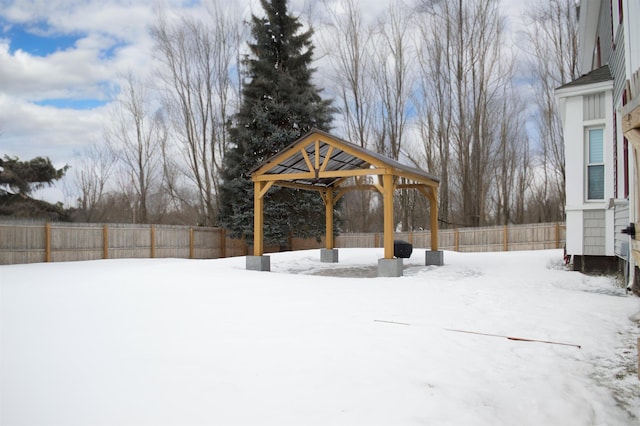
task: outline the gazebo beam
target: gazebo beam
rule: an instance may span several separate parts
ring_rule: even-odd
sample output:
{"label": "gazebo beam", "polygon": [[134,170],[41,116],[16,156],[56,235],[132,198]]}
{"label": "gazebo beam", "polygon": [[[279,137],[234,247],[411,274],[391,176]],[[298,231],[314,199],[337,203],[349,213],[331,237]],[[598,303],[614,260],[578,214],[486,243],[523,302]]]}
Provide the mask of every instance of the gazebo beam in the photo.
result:
{"label": "gazebo beam", "polygon": [[320,171],[316,174],[315,170],[305,172],[274,174],[255,175],[254,181],[274,181],[293,180],[321,178],[340,178],[360,176],[379,175],[386,173],[386,171],[381,169],[356,169],[352,170],[344,170],[324,171]]}

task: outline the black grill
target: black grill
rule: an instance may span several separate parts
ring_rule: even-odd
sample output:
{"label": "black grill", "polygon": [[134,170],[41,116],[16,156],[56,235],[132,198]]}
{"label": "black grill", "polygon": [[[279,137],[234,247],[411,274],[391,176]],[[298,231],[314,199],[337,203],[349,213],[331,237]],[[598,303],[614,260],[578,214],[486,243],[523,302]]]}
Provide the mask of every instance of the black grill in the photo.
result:
{"label": "black grill", "polygon": [[410,258],[412,251],[412,244],[405,241],[399,240],[394,240],[394,257],[399,258]]}

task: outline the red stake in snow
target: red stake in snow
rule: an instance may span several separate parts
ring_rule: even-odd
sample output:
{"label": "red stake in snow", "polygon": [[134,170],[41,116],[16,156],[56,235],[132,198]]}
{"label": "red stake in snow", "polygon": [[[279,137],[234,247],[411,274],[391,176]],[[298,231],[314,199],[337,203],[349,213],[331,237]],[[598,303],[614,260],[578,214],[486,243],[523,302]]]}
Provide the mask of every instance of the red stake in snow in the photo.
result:
{"label": "red stake in snow", "polygon": [[445,329],[451,331],[465,333],[480,335],[495,337],[500,337],[515,341],[536,342],[542,343],[559,345],[570,346],[578,348],[582,347],[579,345],[568,343],[559,342],[542,340],[526,338],[501,335],[478,332],[465,330],[451,329]]}

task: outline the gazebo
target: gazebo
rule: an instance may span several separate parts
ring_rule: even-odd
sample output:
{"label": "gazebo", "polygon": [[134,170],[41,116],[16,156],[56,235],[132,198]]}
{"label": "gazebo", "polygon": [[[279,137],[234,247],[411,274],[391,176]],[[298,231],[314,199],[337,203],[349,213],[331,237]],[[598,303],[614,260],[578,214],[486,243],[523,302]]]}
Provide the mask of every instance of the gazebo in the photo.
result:
{"label": "gazebo", "polygon": [[[338,262],[338,251],[334,248],[333,215],[334,205],[346,192],[353,190],[378,190],[383,196],[384,220],[384,258],[378,260],[378,276],[402,276],[402,258],[394,259],[394,193],[396,189],[412,188],[423,194],[430,202],[431,248],[425,255],[425,265],[443,265],[443,253],[438,250],[438,196],[439,178],[414,167],[408,166],[316,129],[312,130],[250,172],[254,187],[254,235],[253,256],[247,256],[246,268],[252,270],[270,271],[270,258],[264,255],[263,236],[264,217],[263,210],[265,193],[274,185],[316,191],[322,196],[326,209],[326,227],[325,248],[321,250],[321,262]],[[352,177],[377,176],[377,182],[370,184],[360,184]]]}

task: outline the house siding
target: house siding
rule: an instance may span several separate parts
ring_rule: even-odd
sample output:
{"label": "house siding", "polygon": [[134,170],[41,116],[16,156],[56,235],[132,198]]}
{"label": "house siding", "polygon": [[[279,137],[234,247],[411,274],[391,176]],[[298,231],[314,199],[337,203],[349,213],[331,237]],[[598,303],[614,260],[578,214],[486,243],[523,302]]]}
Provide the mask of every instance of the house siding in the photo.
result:
{"label": "house siding", "polygon": [[584,237],[583,242],[584,246],[583,253],[586,255],[594,255],[598,256],[602,255],[606,255],[606,251],[605,247],[606,241],[606,231],[605,210],[585,210],[584,213],[583,227],[584,225]]}
{"label": "house siding", "polygon": [[626,259],[628,257],[629,249],[629,235],[621,233],[623,229],[627,228],[629,221],[629,201],[616,203],[614,214],[614,251],[616,256]]}
{"label": "house siding", "polygon": [[611,4],[607,1],[600,1],[600,10],[598,22],[597,36],[598,36],[600,40],[601,64],[593,64],[597,67],[605,64],[610,57],[612,50],[613,39],[612,28],[612,20],[610,10]]}
{"label": "house siding", "polygon": [[604,92],[583,96],[583,120],[586,121],[600,119],[605,119],[605,96]]}
{"label": "house siding", "polygon": [[[636,0],[623,0],[619,2],[580,0],[578,29],[580,70],[585,75],[573,83],[587,85],[588,81],[579,82],[593,70],[607,64],[611,77],[611,84],[605,94],[605,117],[602,121],[605,129],[607,155],[605,167],[610,167],[611,176],[605,174],[605,194],[601,203],[585,200],[581,203],[578,198],[586,182],[584,177],[578,174],[578,168],[584,161],[580,147],[579,124],[582,128],[600,126],[600,119],[595,118],[599,113],[600,102],[598,98],[581,99],[579,106],[570,97],[579,95],[588,96],[593,94],[587,88],[570,90],[574,86],[561,85],[559,95],[565,142],[567,211],[567,248],[571,246],[576,251],[573,256],[575,269],[601,271],[610,268],[615,272],[630,271],[625,277],[627,284],[633,284],[633,291],[640,296],[640,242],[640,237],[633,239],[621,232],[633,222],[640,235],[640,194],[638,187],[640,168],[640,137],[628,130],[636,128],[637,120],[629,124],[632,108],[623,108],[622,103],[625,90],[629,90],[625,100],[635,106],[639,97],[640,78],[634,80],[632,74],[640,68],[640,27],[637,23],[640,16],[640,2]],[[629,143],[627,151],[622,131],[626,130]],[[578,114],[577,107],[583,108]]]}
{"label": "house siding", "polygon": [[625,68],[625,42],[624,27],[620,25],[617,28],[617,32],[615,40],[615,46],[611,53],[609,60],[609,68],[614,81],[613,97],[615,105],[621,102],[622,96],[625,86],[626,81],[625,74],[626,76]]}
{"label": "house siding", "polygon": [[[615,256],[615,245],[613,232],[614,218],[614,209],[606,209],[608,200],[614,197],[614,168],[613,163],[614,155],[613,136],[608,123],[613,113],[612,102],[612,85],[605,85],[599,82],[574,87],[564,91],[561,101],[564,115],[563,129],[565,144],[565,170],[567,178],[565,213],[567,223],[566,234],[566,250],[569,255],[592,257]],[[603,155],[605,168],[604,195],[601,200],[587,200],[587,179],[586,162],[588,153],[586,136],[587,130],[594,128],[604,128]]]}

